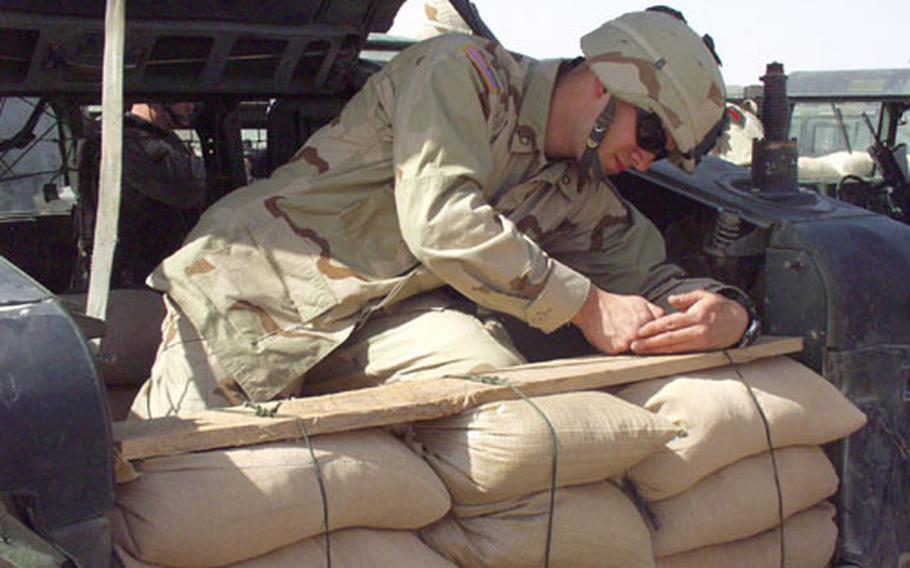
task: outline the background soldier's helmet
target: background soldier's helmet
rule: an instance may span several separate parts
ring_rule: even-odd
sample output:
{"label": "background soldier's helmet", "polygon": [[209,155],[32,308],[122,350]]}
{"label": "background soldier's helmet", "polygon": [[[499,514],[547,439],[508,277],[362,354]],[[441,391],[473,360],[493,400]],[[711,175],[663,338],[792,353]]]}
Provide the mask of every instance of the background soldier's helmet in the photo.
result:
{"label": "background soldier's helmet", "polygon": [[655,113],[661,118],[664,128],[675,140],[679,150],[669,153],[668,160],[689,172],[693,171],[701,156],[710,150],[724,127],[726,90],[719,68],[719,62],[711,47],[680,19],[666,13],[649,11],[628,13],[603,25],[582,38],[581,47],[587,62],[605,87],[619,99],[635,106]]}

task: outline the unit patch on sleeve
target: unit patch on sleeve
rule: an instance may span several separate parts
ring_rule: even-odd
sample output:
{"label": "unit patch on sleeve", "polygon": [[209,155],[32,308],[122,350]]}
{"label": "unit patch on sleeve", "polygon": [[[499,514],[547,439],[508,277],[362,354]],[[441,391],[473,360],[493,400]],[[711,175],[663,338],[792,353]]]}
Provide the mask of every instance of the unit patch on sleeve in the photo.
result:
{"label": "unit patch on sleeve", "polygon": [[464,51],[481,77],[485,85],[487,92],[494,95],[499,94],[501,88],[497,79],[493,71],[490,67],[486,59],[479,50],[474,46],[468,46],[464,47]]}

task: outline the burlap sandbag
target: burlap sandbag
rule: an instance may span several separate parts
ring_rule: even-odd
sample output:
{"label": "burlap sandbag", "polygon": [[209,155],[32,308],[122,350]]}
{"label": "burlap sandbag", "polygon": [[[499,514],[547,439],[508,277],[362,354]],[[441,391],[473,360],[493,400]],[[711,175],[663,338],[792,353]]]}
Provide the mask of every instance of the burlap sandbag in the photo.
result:
{"label": "burlap sandbag", "polygon": [[[259,446],[215,451],[149,460],[138,465],[139,479],[118,487],[113,529],[114,540],[136,558],[155,564],[192,567],[221,566],[258,556],[324,532],[323,502],[309,451],[302,443],[277,443]],[[427,464],[392,436],[376,429],[314,437],[312,443],[321,468],[327,496],[330,529],[362,527],[396,529],[416,529],[441,518],[451,505],[446,490]]]}
{"label": "burlap sandbag", "polygon": [[786,357],[779,357],[750,363],[637,383],[619,391],[617,395],[686,428],[687,436],[674,439],[667,444],[667,450],[648,458],[631,469],[630,476],[644,499],[650,501],[664,499],[680,493],[711,473],[742,458],[765,451],[768,447],[765,431],[760,415],[746,387],[739,379],[734,369],[738,369],[744,379],[752,388],[769,422],[774,446],[819,445],[847,436],[865,424],[865,416],[831,384],[808,368]]}
{"label": "burlap sandbag", "polygon": [[[368,529],[348,529],[330,533],[330,547],[332,568],[362,568],[366,566],[406,568],[454,568],[454,564],[441,557],[420,541],[414,533],[406,531],[391,531]],[[325,537],[318,536],[295,543],[259,557],[229,565],[232,568],[326,568]],[[120,547],[115,547],[118,558],[123,562],[124,568],[156,568],[160,566],[145,563],[136,559]]]}
{"label": "burlap sandbag", "polygon": [[[683,493],[662,501],[654,502],[649,505],[660,527],[651,531],[655,556],[667,556],[706,546],[748,538],[780,524],[778,497],[770,455],[765,453],[743,459],[708,476]],[[820,502],[836,492],[838,484],[837,474],[822,450],[816,446],[795,446],[776,450],[775,455],[783,500],[783,514],[785,519]]]}
{"label": "burlap sandbag", "polygon": [[[547,489],[551,483],[552,439],[546,422],[530,403],[523,399],[487,404],[456,416],[413,425],[413,440],[422,447],[424,456],[447,485],[455,505],[467,505],[497,502]],[[558,442],[558,486],[588,483],[620,474],[644,458],[662,449],[667,441],[682,432],[677,426],[653,414],[606,393],[589,391],[538,397],[532,399],[553,425]]]}
{"label": "burlap sandbag", "polygon": [[[549,566],[554,567],[638,568],[654,566],[650,537],[643,520],[632,502],[610,482],[562,488],[557,491]],[[437,523],[419,531],[421,538],[432,548],[462,568],[485,567],[507,568],[528,567],[537,568],[544,565],[550,493],[544,492],[514,500],[509,506],[489,515],[461,518],[450,514]]]}
{"label": "burlap sandbag", "polygon": [[[782,566],[780,555],[780,537],[779,528],[775,528],[759,535],[742,540],[711,546],[672,556],[657,559],[657,568],[724,568],[737,567],[760,568],[778,568]],[[834,522],[835,508],[830,503],[824,502],[792,517],[784,523],[785,539],[785,568],[826,568],[833,554],[837,537],[837,528]]]}

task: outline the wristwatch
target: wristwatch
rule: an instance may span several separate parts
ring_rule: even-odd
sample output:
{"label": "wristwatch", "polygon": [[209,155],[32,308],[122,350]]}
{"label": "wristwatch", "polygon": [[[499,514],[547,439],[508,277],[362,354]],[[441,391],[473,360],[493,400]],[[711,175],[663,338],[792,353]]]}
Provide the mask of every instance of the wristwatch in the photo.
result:
{"label": "wristwatch", "polygon": [[749,317],[749,321],[745,330],[740,340],[734,347],[738,348],[746,347],[753,344],[761,334],[762,330],[762,324],[752,301],[747,295],[734,288],[725,288],[717,292],[721,295],[737,302],[747,311]]}

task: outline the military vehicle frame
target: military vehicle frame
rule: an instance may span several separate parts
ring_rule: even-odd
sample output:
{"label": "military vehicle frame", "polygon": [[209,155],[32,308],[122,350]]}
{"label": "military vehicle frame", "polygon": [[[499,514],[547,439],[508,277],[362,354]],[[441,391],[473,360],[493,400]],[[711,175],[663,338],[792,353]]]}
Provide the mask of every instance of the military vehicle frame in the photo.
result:
{"label": "military vehicle frame", "polygon": [[[755,185],[751,171],[708,157],[691,176],[661,162],[645,174],[626,172],[616,179],[617,185],[667,236],[670,256],[693,273],[710,275],[745,288],[758,305],[769,334],[804,337],[806,349],[797,358],[825,376],[869,416],[868,426],[845,441],[827,447],[842,479],[837,498],[839,535],[835,566],[907,567],[910,563],[910,296],[903,284],[910,280],[910,226],[826,195],[794,187],[784,191]],[[3,167],[48,132],[59,157],[31,189],[34,205],[0,213],[0,316],[0,503],[85,566],[106,566],[112,561],[108,516],[114,504],[113,450],[108,392],[100,375],[105,362],[85,338],[104,333],[96,321],[74,315],[59,299],[69,288],[79,248],[69,211],[78,183],[77,155],[87,107],[99,103],[105,3],[95,0],[76,5],[48,1],[0,0],[0,96],[43,108],[40,113],[20,112],[19,126],[2,133]],[[169,4],[165,14],[161,2],[134,0],[128,8],[124,66],[126,101],[198,101],[206,106],[195,126],[208,172],[208,200],[212,202],[247,181],[242,130],[255,127],[267,131],[262,176],[284,162],[317,126],[329,120],[380,63],[364,58],[366,52],[393,52],[407,43],[374,41],[368,34],[387,30],[402,0],[236,3],[196,0]],[[452,0],[478,34],[491,35],[466,1]],[[4,196],[23,178],[0,180]]]}

